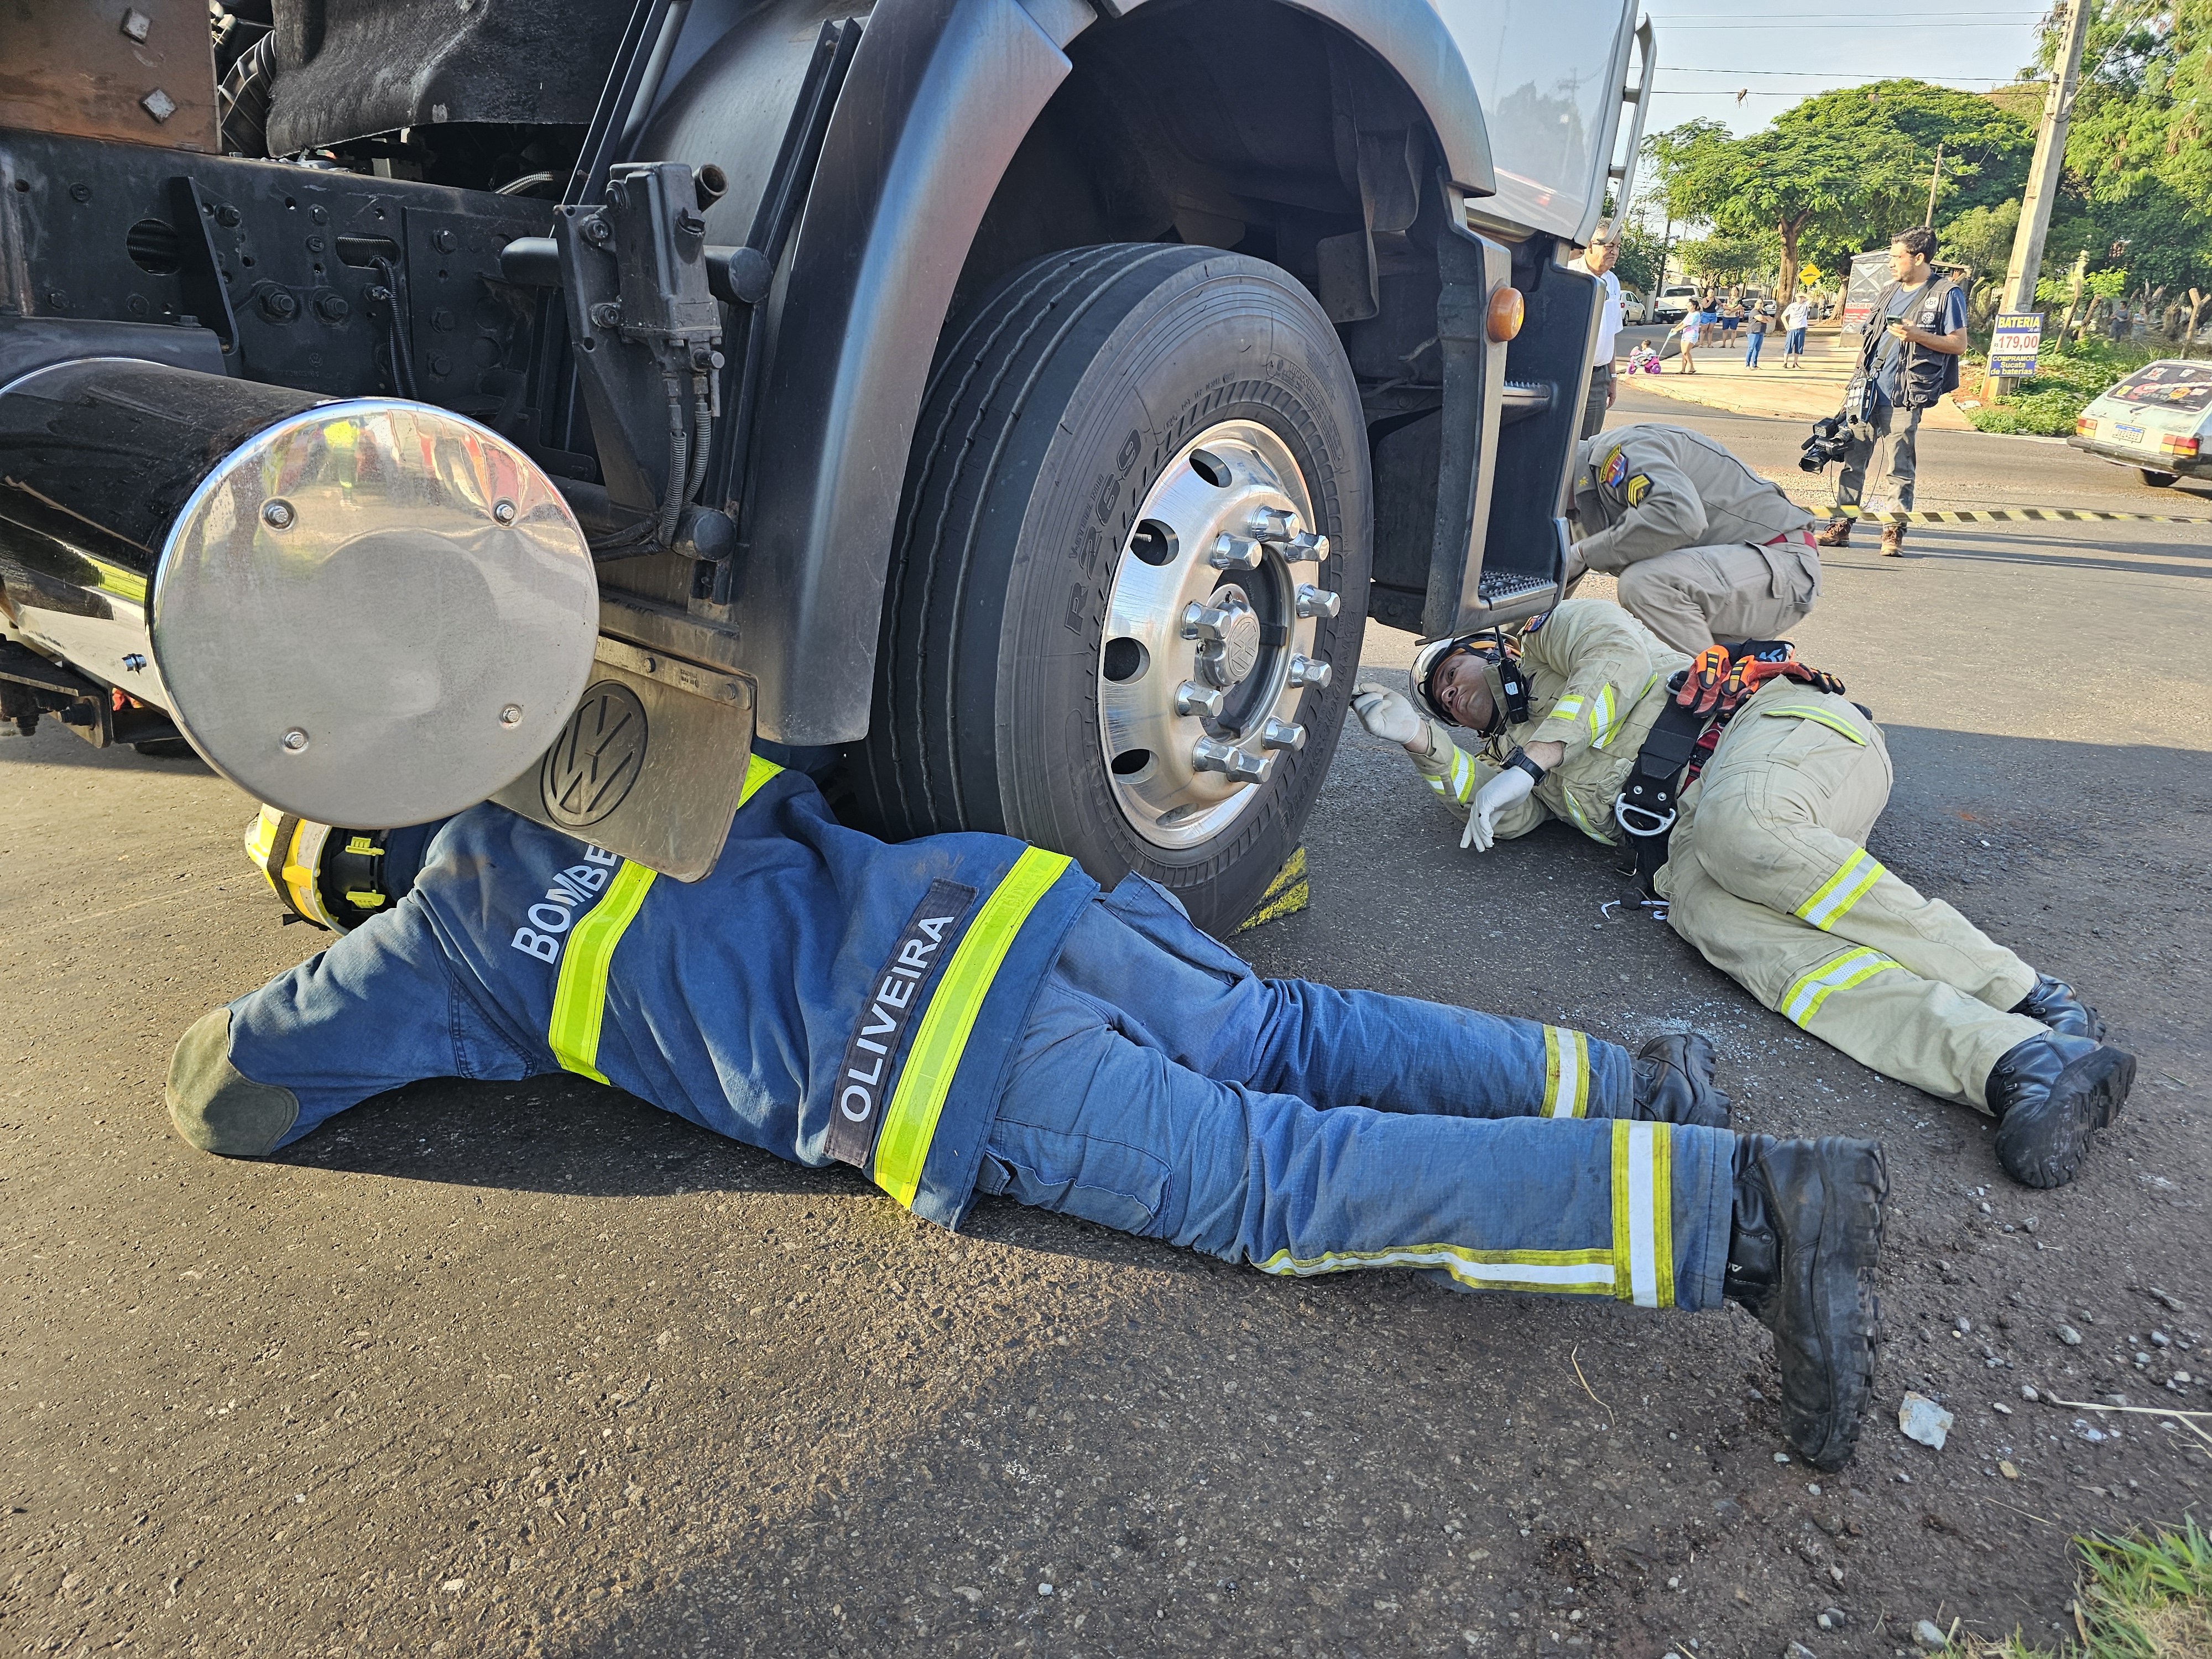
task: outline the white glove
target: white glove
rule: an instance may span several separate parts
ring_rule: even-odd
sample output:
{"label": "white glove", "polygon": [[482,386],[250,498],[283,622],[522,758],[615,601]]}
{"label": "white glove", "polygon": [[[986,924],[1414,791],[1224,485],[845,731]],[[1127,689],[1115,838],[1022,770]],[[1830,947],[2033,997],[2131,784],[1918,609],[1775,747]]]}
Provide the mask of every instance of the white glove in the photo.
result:
{"label": "white glove", "polygon": [[1495,842],[1494,821],[1504,810],[1529,796],[1534,786],[1534,779],[1521,767],[1509,767],[1491,781],[1476,795],[1468,815],[1461,843],[1463,851],[1471,845],[1477,850],[1488,851]]}
{"label": "white glove", "polygon": [[1406,695],[1370,681],[1358,684],[1352,706],[1367,731],[1376,738],[1409,746],[1422,739],[1427,726]]}

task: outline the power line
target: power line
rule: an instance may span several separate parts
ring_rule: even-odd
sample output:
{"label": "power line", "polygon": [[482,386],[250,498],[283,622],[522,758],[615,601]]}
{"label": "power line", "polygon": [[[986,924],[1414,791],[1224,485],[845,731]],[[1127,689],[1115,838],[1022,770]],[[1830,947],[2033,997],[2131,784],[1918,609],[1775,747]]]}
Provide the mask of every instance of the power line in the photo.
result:
{"label": "power line", "polygon": [[[1679,26],[1682,32],[1710,30],[1785,30],[1795,33],[1840,29],[1859,29],[1864,25],[1856,19],[1817,21],[1811,22],[1748,22],[1735,24],[1690,24]],[[1968,24],[1938,22],[1899,21],[1889,27],[1930,27],[1960,33],[1972,29],[2014,28],[2021,27],[2021,19],[2005,22]]]}
{"label": "power line", "polygon": [[[1775,78],[1827,78],[1868,85],[1880,85],[1880,82],[1869,80],[1863,73],[1808,71],[1785,71],[1661,65],[1661,73],[1719,75],[1731,77]],[[1950,76],[1942,77],[1944,82],[1967,81],[1998,86],[2020,84],[2043,85],[2041,82],[2021,82],[2016,77]]]}
{"label": "power line", "polygon": [[[1926,12],[1923,11],[1875,13],[1861,12],[1855,15],[1857,21],[1907,18],[2008,17],[2039,18],[2048,15],[2048,10],[2019,11],[1996,11]],[[1735,14],[1686,14],[1650,19],[1656,23],[1667,25],[1698,21],[1729,21]]]}

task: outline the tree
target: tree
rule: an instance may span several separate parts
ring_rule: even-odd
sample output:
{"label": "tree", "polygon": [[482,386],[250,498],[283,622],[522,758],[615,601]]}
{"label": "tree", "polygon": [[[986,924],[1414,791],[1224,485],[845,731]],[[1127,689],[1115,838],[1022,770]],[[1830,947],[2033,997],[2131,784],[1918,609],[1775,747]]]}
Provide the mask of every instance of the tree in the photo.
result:
{"label": "tree", "polygon": [[1912,148],[1912,184],[1894,195],[1869,191],[1863,214],[1851,228],[1855,252],[1882,246],[1899,230],[1923,222],[1937,149],[1943,154],[1937,194],[1937,218],[2019,198],[2033,154],[2039,108],[2023,118],[2006,100],[1903,77],[1832,91],[1803,100],[1774,118],[1776,130],[1814,129],[1841,134],[1862,131],[1901,136]]}
{"label": "tree", "polygon": [[1649,295],[1656,292],[1660,282],[1659,263],[1662,256],[1662,237],[1638,222],[1616,223],[1615,233],[1621,249],[1614,273],[1626,289]]}
{"label": "tree", "polygon": [[1940,258],[1967,265],[1977,276],[2002,276],[2008,266],[2021,210],[2021,202],[2014,198],[1991,206],[1977,206],[1950,220],[1940,231]]}
{"label": "tree", "polygon": [[[2084,0],[2092,6],[2081,89],[2070,126],[2060,200],[2047,246],[2062,263],[2068,249],[2083,246],[2105,255],[2117,243],[2141,279],[2174,290],[2212,281],[2212,0],[2154,0],[2147,11],[2140,0]],[[2056,29],[2046,24],[2039,53],[2047,64],[2057,50]]]}
{"label": "tree", "polygon": [[1912,142],[1895,130],[1869,124],[1779,124],[1738,140],[1731,137],[1719,121],[1701,118],[1654,136],[1648,146],[1669,207],[1678,220],[1706,222],[1720,234],[1743,239],[1771,237],[1779,252],[1779,294],[1785,301],[1794,294],[1803,238],[1810,226],[1863,214],[1870,202],[1904,196],[1916,185]]}
{"label": "tree", "polygon": [[1685,271],[1699,283],[1722,286],[1737,285],[1753,280],[1774,263],[1769,247],[1761,239],[1718,233],[1705,238],[1681,242],[1678,250]]}

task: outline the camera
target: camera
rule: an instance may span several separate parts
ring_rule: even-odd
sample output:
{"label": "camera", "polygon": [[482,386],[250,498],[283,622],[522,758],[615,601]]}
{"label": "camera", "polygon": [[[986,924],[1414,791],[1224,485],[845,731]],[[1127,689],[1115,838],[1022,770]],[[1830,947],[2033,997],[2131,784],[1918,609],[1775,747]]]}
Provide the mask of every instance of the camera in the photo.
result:
{"label": "camera", "polygon": [[1803,443],[1798,464],[1802,471],[1819,472],[1827,465],[1844,461],[1853,441],[1851,425],[1840,415],[1826,417],[1813,423],[1813,435]]}

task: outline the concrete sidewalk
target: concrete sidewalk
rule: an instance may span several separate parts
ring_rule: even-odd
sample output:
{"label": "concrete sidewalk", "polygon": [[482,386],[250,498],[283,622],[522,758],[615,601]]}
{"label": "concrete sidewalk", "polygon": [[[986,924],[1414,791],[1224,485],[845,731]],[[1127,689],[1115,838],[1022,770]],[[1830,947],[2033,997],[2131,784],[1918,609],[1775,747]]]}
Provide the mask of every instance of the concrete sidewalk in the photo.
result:
{"label": "concrete sidewalk", "polygon": [[[1808,333],[1806,353],[1799,368],[1781,368],[1783,334],[1769,334],[1758,368],[1745,366],[1747,337],[1741,332],[1734,346],[1706,345],[1694,350],[1694,374],[1683,374],[1679,356],[1664,362],[1662,374],[1626,375],[1616,363],[1620,382],[1668,398],[1745,414],[1809,422],[1838,411],[1856,359],[1857,337],[1842,337],[1834,326],[1816,325]],[[1966,415],[1947,398],[1923,414],[1922,430],[1972,430]]]}

